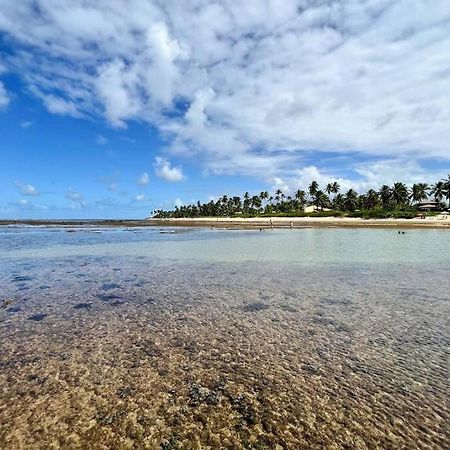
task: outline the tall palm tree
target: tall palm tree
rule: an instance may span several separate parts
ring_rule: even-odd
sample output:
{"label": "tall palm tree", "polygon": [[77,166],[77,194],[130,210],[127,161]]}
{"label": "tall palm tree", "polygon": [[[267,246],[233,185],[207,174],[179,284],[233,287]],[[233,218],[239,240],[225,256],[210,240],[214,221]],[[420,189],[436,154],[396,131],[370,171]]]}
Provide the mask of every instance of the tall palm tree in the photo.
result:
{"label": "tall palm tree", "polygon": [[295,194],[296,206],[299,209],[304,209],[304,206],[306,202],[306,193],[302,190],[298,189]]}
{"label": "tall palm tree", "polygon": [[383,208],[387,208],[390,206],[392,194],[390,186],[384,185],[380,188],[379,192],[379,196],[381,200]]}
{"label": "tall palm tree", "polygon": [[416,203],[418,203],[428,198],[428,192],[429,188],[427,184],[425,183],[416,183],[418,184],[413,184],[410,195],[411,200]]}
{"label": "tall palm tree", "polygon": [[316,182],[318,181],[313,180],[308,188],[309,194],[311,197],[315,197],[319,189],[319,184]]}
{"label": "tall palm tree", "polygon": [[339,193],[334,197],[333,202],[333,209],[339,211],[344,209],[345,197],[340,193]]}
{"label": "tall palm tree", "polygon": [[407,186],[403,183],[399,182],[395,183],[391,191],[392,196],[392,200],[394,201],[397,206],[403,206],[407,204],[408,204],[409,195]]}
{"label": "tall palm tree", "polygon": [[430,190],[431,195],[433,195],[436,201],[441,202],[442,200],[446,195],[446,186],[444,182],[445,181],[437,181],[431,188],[431,192]]}
{"label": "tall palm tree", "polygon": [[275,193],[275,198],[277,203],[279,203],[279,202],[283,195],[283,193],[279,188]]}
{"label": "tall palm tree", "polygon": [[329,199],[327,195],[322,191],[318,190],[315,195],[312,203],[313,203],[316,208],[317,209],[321,209],[325,208],[330,205],[329,204]]}
{"label": "tall palm tree", "polygon": [[329,182],[331,183],[328,183],[325,189],[325,191],[329,196],[333,191],[333,183]]}
{"label": "tall palm tree", "polygon": [[338,182],[336,181],[334,181],[332,185],[332,193],[334,194],[338,194],[340,190],[340,186]]}
{"label": "tall palm tree", "polygon": [[446,197],[449,208],[450,206],[450,172],[447,177],[447,178],[442,180],[444,184],[445,197]]}
{"label": "tall palm tree", "polygon": [[357,192],[352,189],[349,189],[345,195],[344,203],[345,209],[349,210],[350,211],[354,211],[358,206],[358,196]]}
{"label": "tall palm tree", "polygon": [[369,190],[365,195],[363,199],[363,203],[365,208],[370,209],[377,207],[379,203],[379,199],[378,195],[376,191],[372,189],[369,189]]}

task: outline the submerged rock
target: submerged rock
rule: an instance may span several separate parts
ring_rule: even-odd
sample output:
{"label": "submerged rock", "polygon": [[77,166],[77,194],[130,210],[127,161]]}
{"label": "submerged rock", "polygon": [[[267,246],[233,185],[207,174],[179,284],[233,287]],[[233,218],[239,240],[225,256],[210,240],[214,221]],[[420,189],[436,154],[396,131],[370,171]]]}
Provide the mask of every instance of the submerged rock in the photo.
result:
{"label": "submerged rock", "polygon": [[74,304],[74,309],[90,309],[92,308],[92,304],[88,303],[79,303],[75,305]]}
{"label": "submerged rock", "polygon": [[210,405],[215,405],[219,403],[220,397],[220,393],[216,390],[212,390],[202,386],[197,383],[192,383],[189,390],[189,406],[198,406],[203,403]]}
{"label": "submerged rock", "polygon": [[11,299],[6,299],[4,300],[3,300],[0,306],[2,308],[6,308],[12,304],[13,304],[13,300]]}
{"label": "submerged rock", "polygon": [[39,313],[34,315],[33,315],[29,317],[28,316],[28,320],[37,321],[42,321],[46,316],[47,318],[47,314]]}
{"label": "submerged rock", "polygon": [[243,306],[243,311],[248,312],[256,312],[264,310],[269,308],[270,306],[264,303],[260,302],[253,302],[255,303],[250,303]]}

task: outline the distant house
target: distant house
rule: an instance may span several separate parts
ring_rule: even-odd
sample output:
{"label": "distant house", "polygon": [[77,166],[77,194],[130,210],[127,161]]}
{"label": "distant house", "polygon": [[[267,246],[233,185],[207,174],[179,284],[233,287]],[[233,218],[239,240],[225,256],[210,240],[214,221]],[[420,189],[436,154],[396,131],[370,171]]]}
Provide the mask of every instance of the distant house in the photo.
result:
{"label": "distant house", "polygon": [[420,211],[437,211],[440,209],[440,205],[439,202],[435,201],[424,201],[416,204],[416,208]]}

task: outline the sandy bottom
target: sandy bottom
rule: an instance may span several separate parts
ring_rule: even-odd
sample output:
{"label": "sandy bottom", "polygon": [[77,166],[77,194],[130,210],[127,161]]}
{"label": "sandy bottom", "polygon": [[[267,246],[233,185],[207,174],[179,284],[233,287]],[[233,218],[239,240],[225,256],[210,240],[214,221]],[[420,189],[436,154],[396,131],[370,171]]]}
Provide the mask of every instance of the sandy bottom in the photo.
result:
{"label": "sandy bottom", "polygon": [[0,283],[4,286],[0,299],[0,449],[197,449],[201,448],[294,449],[445,448],[448,443],[448,339],[446,321],[448,310],[448,286],[444,269],[391,266],[324,268],[287,267],[280,264],[264,265],[153,265],[149,259],[85,257],[45,262],[1,262]]}

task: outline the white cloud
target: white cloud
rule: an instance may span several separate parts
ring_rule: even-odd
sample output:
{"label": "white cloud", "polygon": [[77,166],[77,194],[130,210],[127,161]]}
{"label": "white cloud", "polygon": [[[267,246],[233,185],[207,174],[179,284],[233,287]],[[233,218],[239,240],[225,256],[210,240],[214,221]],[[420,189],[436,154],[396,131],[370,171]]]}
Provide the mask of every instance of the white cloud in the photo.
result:
{"label": "white cloud", "polygon": [[107,188],[108,190],[108,191],[112,192],[117,190],[118,184],[117,182],[113,182],[109,184]]}
{"label": "white cloud", "polygon": [[135,200],[141,202],[139,201],[144,201],[145,199],[145,195],[143,194],[138,194],[135,198]]}
{"label": "white cloud", "polygon": [[98,135],[95,140],[95,142],[99,145],[104,145],[108,143],[108,139],[106,138],[102,135]]}
{"label": "white cloud", "polygon": [[178,198],[174,201],[174,205],[178,207],[180,207],[184,205],[184,202],[179,198]]}
{"label": "white cloud", "polygon": [[284,178],[275,177],[271,179],[273,190],[280,189],[286,194],[294,194],[297,189],[301,189],[307,191],[309,186],[313,180],[318,182],[320,189],[325,190],[327,184],[336,181],[340,186],[340,191],[345,192],[351,188],[361,193],[371,189],[377,190],[384,184],[391,186],[396,182],[403,182],[409,185],[422,182],[432,184],[446,176],[448,170],[444,168],[437,170],[426,170],[415,161],[407,159],[397,158],[390,158],[392,159],[380,160],[375,163],[361,163],[354,165],[353,170],[357,175],[354,177],[340,177],[328,170],[322,170],[313,165],[307,166],[301,169],[296,170],[294,174]]}
{"label": "white cloud", "polygon": [[81,204],[84,202],[84,197],[81,193],[77,191],[72,188],[69,188],[66,193],[65,197],[70,200]]}
{"label": "white cloud", "polygon": [[147,172],[144,172],[139,178],[137,182],[139,185],[144,186],[148,184],[149,182],[149,176]]}
{"label": "white cloud", "polygon": [[171,163],[167,159],[160,157],[155,157],[155,172],[157,176],[171,182],[175,182],[182,181],[185,177],[182,171],[181,166],[176,167],[172,167]]}
{"label": "white cloud", "polygon": [[84,0],[40,2],[37,14],[34,0],[23,0],[19,2],[3,2],[0,17],[0,30],[14,43],[13,54],[3,63],[22,77],[30,90],[40,97],[50,112],[75,116],[103,115],[113,126],[124,127],[130,119],[148,123],[158,128],[168,143],[170,153],[196,156],[208,172],[276,176],[289,171],[291,178],[312,150],[339,153],[353,152],[368,158],[441,158],[449,162],[450,122],[450,10],[447,0],[419,0],[340,0],[271,0],[227,1],[199,0],[195,2],[130,0],[126,9],[121,3],[102,0],[87,4]]}
{"label": "white cloud", "polygon": [[14,181],[15,186],[16,186],[22,195],[31,196],[36,196],[40,195],[39,191],[36,188],[36,187],[30,184],[26,184],[19,181]]}
{"label": "white cloud", "polygon": [[76,106],[75,103],[53,95],[40,95],[48,111],[55,114],[62,115],[67,115],[75,117],[80,117],[81,115]]}
{"label": "white cloud", "polygon": [[12,205],[22,210],[47,210],[49,209],[47,205],[34,204],[34,203],[27,199],[19,199],[16,203]]}

